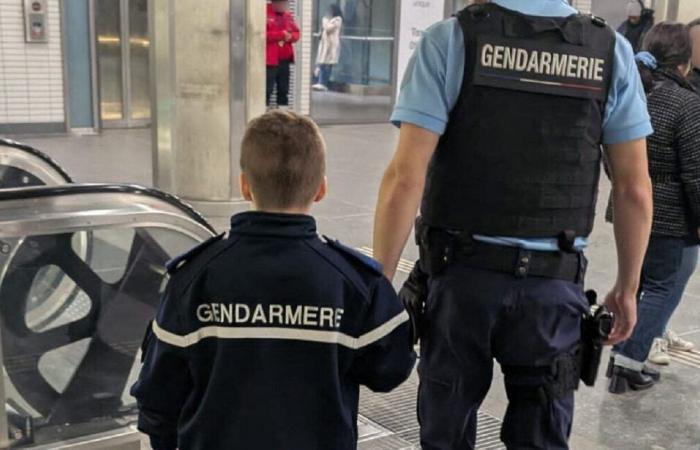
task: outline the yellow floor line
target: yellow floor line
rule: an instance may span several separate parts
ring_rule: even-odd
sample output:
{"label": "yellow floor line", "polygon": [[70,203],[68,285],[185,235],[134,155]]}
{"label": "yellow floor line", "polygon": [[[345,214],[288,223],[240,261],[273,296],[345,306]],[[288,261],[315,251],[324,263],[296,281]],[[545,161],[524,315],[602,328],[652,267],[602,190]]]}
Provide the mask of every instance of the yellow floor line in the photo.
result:
{"label": "yellow floor line", "polygon": [[689,351],[685,351],[674,349],[669,349],[669,353],[672,354],[676,354],[695,359],[699,361],[700,363],[700,352],[693,350]]}
{"label": "yellow floor line", "polygon": [[[403,273],[408,274],[412,271],[414,264],[415,263],[405,259],[400,259],[397,268],[398,271]],[[373,258],[373,249],[366,247],[360,247],[356,249],[361,253],[366,255]]]}
{"label": "yellow floor line", "polygon": [[700,353],[696,352],[687,352],[670,350],[669,354],[673,360],[679,363],[696,368],[700,368]]}

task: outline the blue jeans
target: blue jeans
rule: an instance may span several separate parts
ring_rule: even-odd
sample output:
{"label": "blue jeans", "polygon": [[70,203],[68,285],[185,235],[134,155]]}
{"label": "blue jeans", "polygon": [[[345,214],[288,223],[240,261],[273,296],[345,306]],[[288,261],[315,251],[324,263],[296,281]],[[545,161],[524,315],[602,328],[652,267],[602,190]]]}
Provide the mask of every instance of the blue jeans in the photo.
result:
{"label": "blue jeans", "polygon": [[319,70],[318,83],[322,85],[327,87],[330,81],[331,76],[333,68],[333,64],[319,64]]}
{"label": "blue jeans", "polygon": [[654,339],[663,335],[670,319],[680,302],[689,279],[695,270],[698,260],[698,244],[683,238],[678,238],[652,235],[643,265],[638,303],[638,320],[631,338],[615,347],[614,351],[641,364],[646,360]]}

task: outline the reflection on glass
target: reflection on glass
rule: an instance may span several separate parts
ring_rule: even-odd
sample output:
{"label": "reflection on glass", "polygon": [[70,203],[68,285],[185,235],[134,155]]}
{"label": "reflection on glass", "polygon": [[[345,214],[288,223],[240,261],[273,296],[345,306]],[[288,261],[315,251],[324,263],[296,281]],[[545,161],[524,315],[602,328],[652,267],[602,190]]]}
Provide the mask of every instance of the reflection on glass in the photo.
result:
{"label": "reflection on glass", "polygon": [[51,265],[41,268],[36,276],[28,297],[25,318],[26,326],[33,331],[43,331],[66,324],[56,321],[57,317],[64,316],[69,305],[80,305],[70,313],[74,315],[86,316],[90,308],[89,298],[77,299],[79,292],[74,282],[57,266]]}
{"label": "reflection on glass", "polygon": [[34,175],[22,169],[8,165],[0,164],[0,189],[35,186],[39,186],[44,184],[41,180]]}
{"label": "reflection on glass", "polygon": [[95,2],[95,12],[97,43],[97,55],[100,84],[100,107],[102,120],[119,120],[123,118],[122,84],[122,57],[120,31],[120,0],[100,0]]}
{"label": "reflection on glass", "polygon": [[149,46],[147,0],[129,0],[129,26],[130,62],[129,68],[130,72],[130,102],[132,119],[150,119],[149,68]]}
{"label": "reflection on glass", "polygon": [[[136,379],[140,365],[138,353],[144,332],[154,315],[162,293],[165,261],[195,244],[195,239],[178,232],[161,228],[114,228],[90,232],[28,236],[18,241],[16,251],[0,267],[3,277],[0,283],[0,313],[5,384],[8,401],[8,418],[12,424],[24,424],[33,419],[33,427],[12,431],[13,441],[30,433],[35,444],[45,444],[113,429],[119,426],[114,419],[133,420],[135,402],[127,391]],[[28,327],[27,317],[43,309],[40,326]],[[69,289],[59,289],[64,280],[70,280]],[[15,441],[12,446],[22,445]]]}
{"label": "reflection on glass", "polygon": [[[387,120],[391,110],[394,51],[395,16],[395,0],[315,0],[313,52],[317,54],[321,41],[323,22],[334,6],[339,7],[343,17],[343,26],[340,38],[340,56],[338,62],[333,67],[328,82],[321,88],[318,82],[318,76],[314,77],[315,88],[312,97],[312,114],[318,121],[335,123],[348,122],[352,123]],[[313,75],[322,75],[321,67],[316,67]]]}
{"label": "reflection on glass", "polygon": [[[74,317],[85,316],[90,308],[90,299],[84,295],[80,298],[80,291],[73,280],[57,266],[53,264],[47,264],[40,268],[35,277],[28,296],[24,319],[27,327],[33,331],[46,331],[53,327],[57,327],[68,323],[59,321],[58,317]],[[92,250],[88,245],[92,238],[88,232],[81,232],[65,238],[70,240],[70,247],[74,255],[82,261],[87,259]],[[51,238],[51,241],[64,243],[60,236],[56,238]],[[45,241],[29,241],[38,245],[45,244]]]}
{"label": "reflection on glass", "polygon": [[89,264],[92,269],[105,283],[116,283],[124,276],[124,272],[128,265],[128,252],[135,233],[133,229],[127,228],[120,229],[95,230],[90,233],[90,259]]}

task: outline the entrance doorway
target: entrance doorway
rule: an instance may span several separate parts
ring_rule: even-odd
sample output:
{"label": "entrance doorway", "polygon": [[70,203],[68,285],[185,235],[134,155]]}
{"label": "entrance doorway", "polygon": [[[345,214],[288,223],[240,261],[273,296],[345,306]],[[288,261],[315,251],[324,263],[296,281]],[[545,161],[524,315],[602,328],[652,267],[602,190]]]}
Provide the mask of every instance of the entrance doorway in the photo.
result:
{"label": "entrance doorway", "polygon": [[97,59],[97,68],[99,83],[99,108],[102,127],[109,128],[142,127],[150,124],[149,54],[148,15],[147,0],[94,0]]}
{"label": "entrance doorway", "polygon": [[[312,63],[314,70],[313,90],[311,96],[311,114],[319,123],[359,123],[387,121],[391,113],[393,97],[396,7],[396,0],[314,0]],[[318,50],[321,45],[324,33],[323,24],[335,15],[341,15],[342,25],[339,31],[325,32],[340,34],[330,38],[324,43],[327,54],[329,46],[338,46],[330,51],[338,55],[330,60],[334,64],[318,65]]]}

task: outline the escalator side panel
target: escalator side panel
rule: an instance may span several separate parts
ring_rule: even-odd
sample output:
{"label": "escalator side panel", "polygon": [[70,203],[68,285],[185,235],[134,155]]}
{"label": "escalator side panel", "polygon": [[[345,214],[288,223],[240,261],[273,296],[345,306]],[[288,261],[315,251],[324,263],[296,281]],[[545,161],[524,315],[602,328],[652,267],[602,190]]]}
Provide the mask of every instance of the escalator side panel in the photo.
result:
{"label": "escalator side panel", "polygon": [[33,423],[35,443],[45,444],[116,429],[135,419],[135,400],[127,394],[138,372],[138,353],[147,325],[154,318],[164,286],[166,261],[212,236],[213,230],[202,218],[172,197],[154,195],[147,189],[121,186],[85,185],[0,190],[0,242],[8,243],[9,251],[0,255],[0,322],[7,391],[8,415],[12,424]]}

